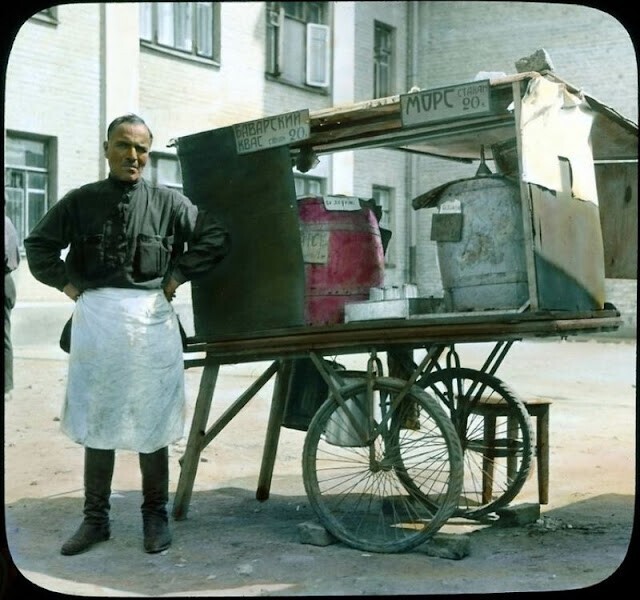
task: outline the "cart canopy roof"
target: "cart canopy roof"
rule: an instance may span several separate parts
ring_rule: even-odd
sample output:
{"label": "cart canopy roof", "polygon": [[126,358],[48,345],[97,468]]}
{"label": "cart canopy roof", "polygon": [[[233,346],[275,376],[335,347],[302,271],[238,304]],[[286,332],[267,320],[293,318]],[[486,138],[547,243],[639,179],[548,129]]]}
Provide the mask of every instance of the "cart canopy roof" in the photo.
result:
{"label": "cart canopy roof", "polygon": [[544,77],[565,86],[568,92],[581,95],[594,113],[591,140],[594,161],[638,160],[638,128],[636,124],[552,73],[527,72],[501,78],[488,80],[491,111],[484,114],[468,117],[455,116],[448,120],[414,124],[403,123],[403,95],[398,95],[310,112],[310,133],[309,138],[290,144],[294,156],[302,148],[311,148],[317,154],[362,148],[385,147],[467,162],[480,159],[480,148],[485,147],[487,159],[491,157],[491,147],[514,139],[513,83],[521,81],[527,83],[535,78]]}

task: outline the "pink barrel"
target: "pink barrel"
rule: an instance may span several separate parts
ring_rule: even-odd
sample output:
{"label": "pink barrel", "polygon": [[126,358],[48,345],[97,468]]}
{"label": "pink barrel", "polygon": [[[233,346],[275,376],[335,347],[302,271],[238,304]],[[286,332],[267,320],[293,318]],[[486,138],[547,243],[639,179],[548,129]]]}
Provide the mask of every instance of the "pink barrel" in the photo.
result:
{"label": "pink barrel", "polygon": [[371,209],[363,207],[357,210],[326,210],[322,197],[312,196],[299,199],[298,206],[305,267],[305,322],[309,325],[324,325],[344,322],[344,305],[348,302],[368,300],[370,287],[382,286],[384,276],[384,254],[380,231],[376,217]]}

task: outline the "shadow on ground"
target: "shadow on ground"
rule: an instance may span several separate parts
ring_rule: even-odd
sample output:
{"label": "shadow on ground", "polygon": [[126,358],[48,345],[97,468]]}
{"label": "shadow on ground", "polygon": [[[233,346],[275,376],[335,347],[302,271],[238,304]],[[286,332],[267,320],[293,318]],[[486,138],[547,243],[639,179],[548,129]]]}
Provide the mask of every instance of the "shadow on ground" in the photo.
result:
{"label": "shadow on ground", "polygon": [[272,495],[267,502],[259,503],[251,490],[230,487],[193,493],[187,520],[171,521],[174,543],[167,552],[153,555],[143,553],[139,492],[116,493],[112,498],[112,539],[79,556],[66,557],[59,554],[60,545],[75,529],[81,519],[82,499],[67,497],[20,499],[5,508],[6,532],[11,557],[20,571],[66,581],[67,592],[72,581],[118,591],[120,595],[311,595],[445,593],[527,591],[584,587],[606,579],[622,562],[629,546],[634,510],[633,496],[602,495],[546,512],[537,524],[507,528],[494,525],[471,531],[471,554],[459,562],[427,556],[424,546],[405,554],[385,555],[364,553],[339,543],[323,547],[300,544],[297,524],[317,520],[305,496]]}

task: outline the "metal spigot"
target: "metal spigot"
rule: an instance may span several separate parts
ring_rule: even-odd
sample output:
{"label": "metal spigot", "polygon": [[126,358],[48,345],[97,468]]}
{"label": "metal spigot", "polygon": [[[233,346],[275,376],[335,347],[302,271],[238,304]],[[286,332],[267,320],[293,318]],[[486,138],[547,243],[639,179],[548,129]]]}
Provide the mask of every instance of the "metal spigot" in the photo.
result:
{"label": "metal spigot", "polygon": [[481,145],[480,158],[480,164],[476,172],[476,177],[483,176],[487,176],[492,175],[492,173],[486,164],[485,160],[485,156],[484,145]]}

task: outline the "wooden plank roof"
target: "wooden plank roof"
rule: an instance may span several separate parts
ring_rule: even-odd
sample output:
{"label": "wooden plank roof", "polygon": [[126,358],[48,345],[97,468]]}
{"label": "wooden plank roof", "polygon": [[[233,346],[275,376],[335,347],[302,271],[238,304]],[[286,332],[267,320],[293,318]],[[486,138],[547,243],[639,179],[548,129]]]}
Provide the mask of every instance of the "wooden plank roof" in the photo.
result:
{"label": "wooden plank roof", "polygon": [[[304,147],[311,148],[318,154],[362,148],[397,148],[406,151],[463,161],[478,160],[480,153],[480,146],[484,146],[487,158],[491,157],[490,149],[492,145],[508,141],[514,137],[514,115],[510,107],[513,92],[512,83],[516,81],[526,81],[536,77],[544,76],[566,85],[570,91],[577,92],[581,91],[552,73],[529,72],[502,78],[490,80],[492,111],[491,115],[413,126],[403,126],[401,112],[401,101],[398,95],[319,110],[310,112],[310,138],[291,145],[294,156]],[[638,132],[637,125],[583,92],[584,97],[595,114],[592,138],[594,160],[637,160]]]}

